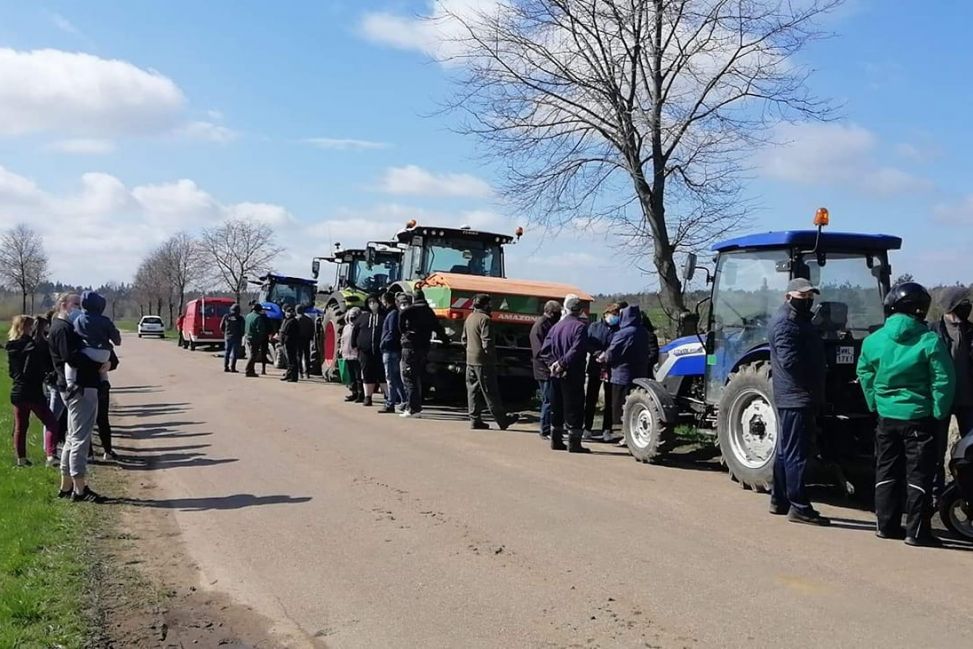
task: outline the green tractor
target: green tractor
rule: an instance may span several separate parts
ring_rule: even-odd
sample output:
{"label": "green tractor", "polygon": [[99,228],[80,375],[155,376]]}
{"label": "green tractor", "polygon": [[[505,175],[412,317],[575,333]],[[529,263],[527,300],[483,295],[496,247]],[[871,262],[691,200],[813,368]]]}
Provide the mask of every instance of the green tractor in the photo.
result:
{"label": "green tractor", "polygon": [[312,372],[316,367],[327,380],[338,380],[338,369],[337,365],[340,337],[346,311],[354,306],[363,307],[368,296],[382,293],[400,277],[402,253],[393,242],[369,242],[364,249],[342,249],[340,244],[335,244],[335,252],[329,256],[315,258],[312,262],[312,274],[315,279],[319,277],[322,261],[337,265],[334,283],[318,293],[319,297],[317,303],[320,311],[316,321],[316,331],[312,347]]}

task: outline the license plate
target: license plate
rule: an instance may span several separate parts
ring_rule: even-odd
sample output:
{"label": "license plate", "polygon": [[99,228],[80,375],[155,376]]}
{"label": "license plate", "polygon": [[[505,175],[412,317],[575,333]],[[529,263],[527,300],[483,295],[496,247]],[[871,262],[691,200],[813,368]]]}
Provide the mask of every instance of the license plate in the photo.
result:
{"label": "license plate", "polygon": [[840,347],[837,349],[836,364],[845,365],[850,365],[855,363],[855,347]]}

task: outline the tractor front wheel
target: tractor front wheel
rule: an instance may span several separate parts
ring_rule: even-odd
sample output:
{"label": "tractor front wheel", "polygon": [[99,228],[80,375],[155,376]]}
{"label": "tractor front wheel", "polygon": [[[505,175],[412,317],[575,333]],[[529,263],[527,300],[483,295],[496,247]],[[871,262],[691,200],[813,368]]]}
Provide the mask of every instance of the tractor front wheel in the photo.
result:
{"label": "tractor front wheel", "polygon": [[667,445],[671,443],[674,427],[666,422],[662,409],[655,397],[644,388],[636,387],[631,391],[624,404],[622,419],[622,431],[629,451],[637,461],[647,463],[652,462],[667,451]]}
{"label": "tractor front wheel", "polygon": [[718,416],[718,440],[723,460],[729,470],[730,476],[744,487],[759,491],[768,491],[773,483],[773,471],[778,441],[778,421],[774,404],[769,361],[760,361],[740,367],[732,376],[724,389],[719,405]]}

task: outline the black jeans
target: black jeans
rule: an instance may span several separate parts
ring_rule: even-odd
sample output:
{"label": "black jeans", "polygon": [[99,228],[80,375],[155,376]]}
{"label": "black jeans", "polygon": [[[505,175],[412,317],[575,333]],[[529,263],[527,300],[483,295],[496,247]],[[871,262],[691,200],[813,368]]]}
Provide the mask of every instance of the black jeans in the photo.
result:
{"label": "black jeans", "polygon": [[876,472],[875,505],[878,530],[892,534],[901,527],[903,494],[905,498],[906,530],[908,536],[918,538],[930,534],[931,500],[933,480],[936,467],[937,433],[938,422],[932,419],[909,421],[880,418],[875,442]]}
{"label": "black jeans", "polygon": [[472,422],[480,422],[484,408],[489,408],[497,424],[503,424],[506,420],[506,412],[502,403],[497,377],[497,371],[495,366],[487,366],[467,365],[466,377],[469,417]]}
{"label": "black jeans", "polygon": [[408,412],[417,413],[422,411],[423,390],[422,379],[424,373],[428,351],[424,349],[403,348],[401,359],[401,372],[406,395],[406,401]]}
{"label": "black jeans", "polygon": [[[631,390],[631,385],[609,384],[611,392],[611,404],[612,426],[616,425],[621,426],[625,402]],[[612,428],[605,428],[606,432]],[[606,404],[606,412],[608,407]]]}
{"label": "black jeans", "polygon": [[554,421],[563,421],[570,435],[580,435],[583,426],[585,390],[584,391],[585,370],[570,370],[564,375],[558,378],[552,378],[553,386],[553,398],[552,403]]}
{"label": "black jeans", "polygon": [[285,375],[285,379],[291,381],[298,381],[299,369],[301,361],[300,343],[289,343],[284,347],[286,357],[287,367]]}
{"label": "black jeans", "polygon": [[96,423],[103,452],[109,453],[113,451],[112,438],[112,430],[109,417],[110,395],[110,383],[102,381],[98,390],[98,409]]}
{"label": "black jeans", "polygon": [[246,374],[255,374],[255,367],[258,360],[262,365],[262,373],[266,374],[266,361],[268,353],[268,344],[266,340],[260,341],[256,341],[250,340],[250,346],[249,355],[246,367]]}
{"label": "black jeans", "polygon": [[304,340],[299,343],[298,352],[298,361],[299,371],[303,372],[305,377],[309,377],[311,368],[311,340]]}
{"label": "black jeans", "polygon": [[601,431],[611,431],[613,427],[611,412],[612,402],[612,384],[607,381],[602,381],[600,373],[593,373],[589,372],[587,376],[587,385],[585,397],[584,416],[584,430],[593,431],[594,422],[600,393],[604,390],[604,406]]}

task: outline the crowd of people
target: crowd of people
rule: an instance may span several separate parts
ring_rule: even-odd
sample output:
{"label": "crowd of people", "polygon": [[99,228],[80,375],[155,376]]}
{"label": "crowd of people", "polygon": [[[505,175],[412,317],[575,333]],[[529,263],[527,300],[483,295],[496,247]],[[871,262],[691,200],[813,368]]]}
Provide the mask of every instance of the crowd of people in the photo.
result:
{"label": "crowd of people", "polygon": [[115,346],[121,343],[120,333],[110,319],[104,315],[105,300],[94,291],[81,294],[68,293],[57,296],[55,309],[43,316],[17,315],[11,322],[6,347],[11,385],[10,399],[14,415],[14,447],[18,467],[30,467],[31,463],[27,456],[27,434],[32,414],[45,426],[43,440],[47,466],[60,468],[61,481],[58,497],[78,502],[105,502],[105,498],[93,491],[87,483],[88,462],[93,458],[92,433],[98,427],[104,462],[119,458],[112,447],[112,433],[109,418],[110,385],[109,373],[119,367]]}

